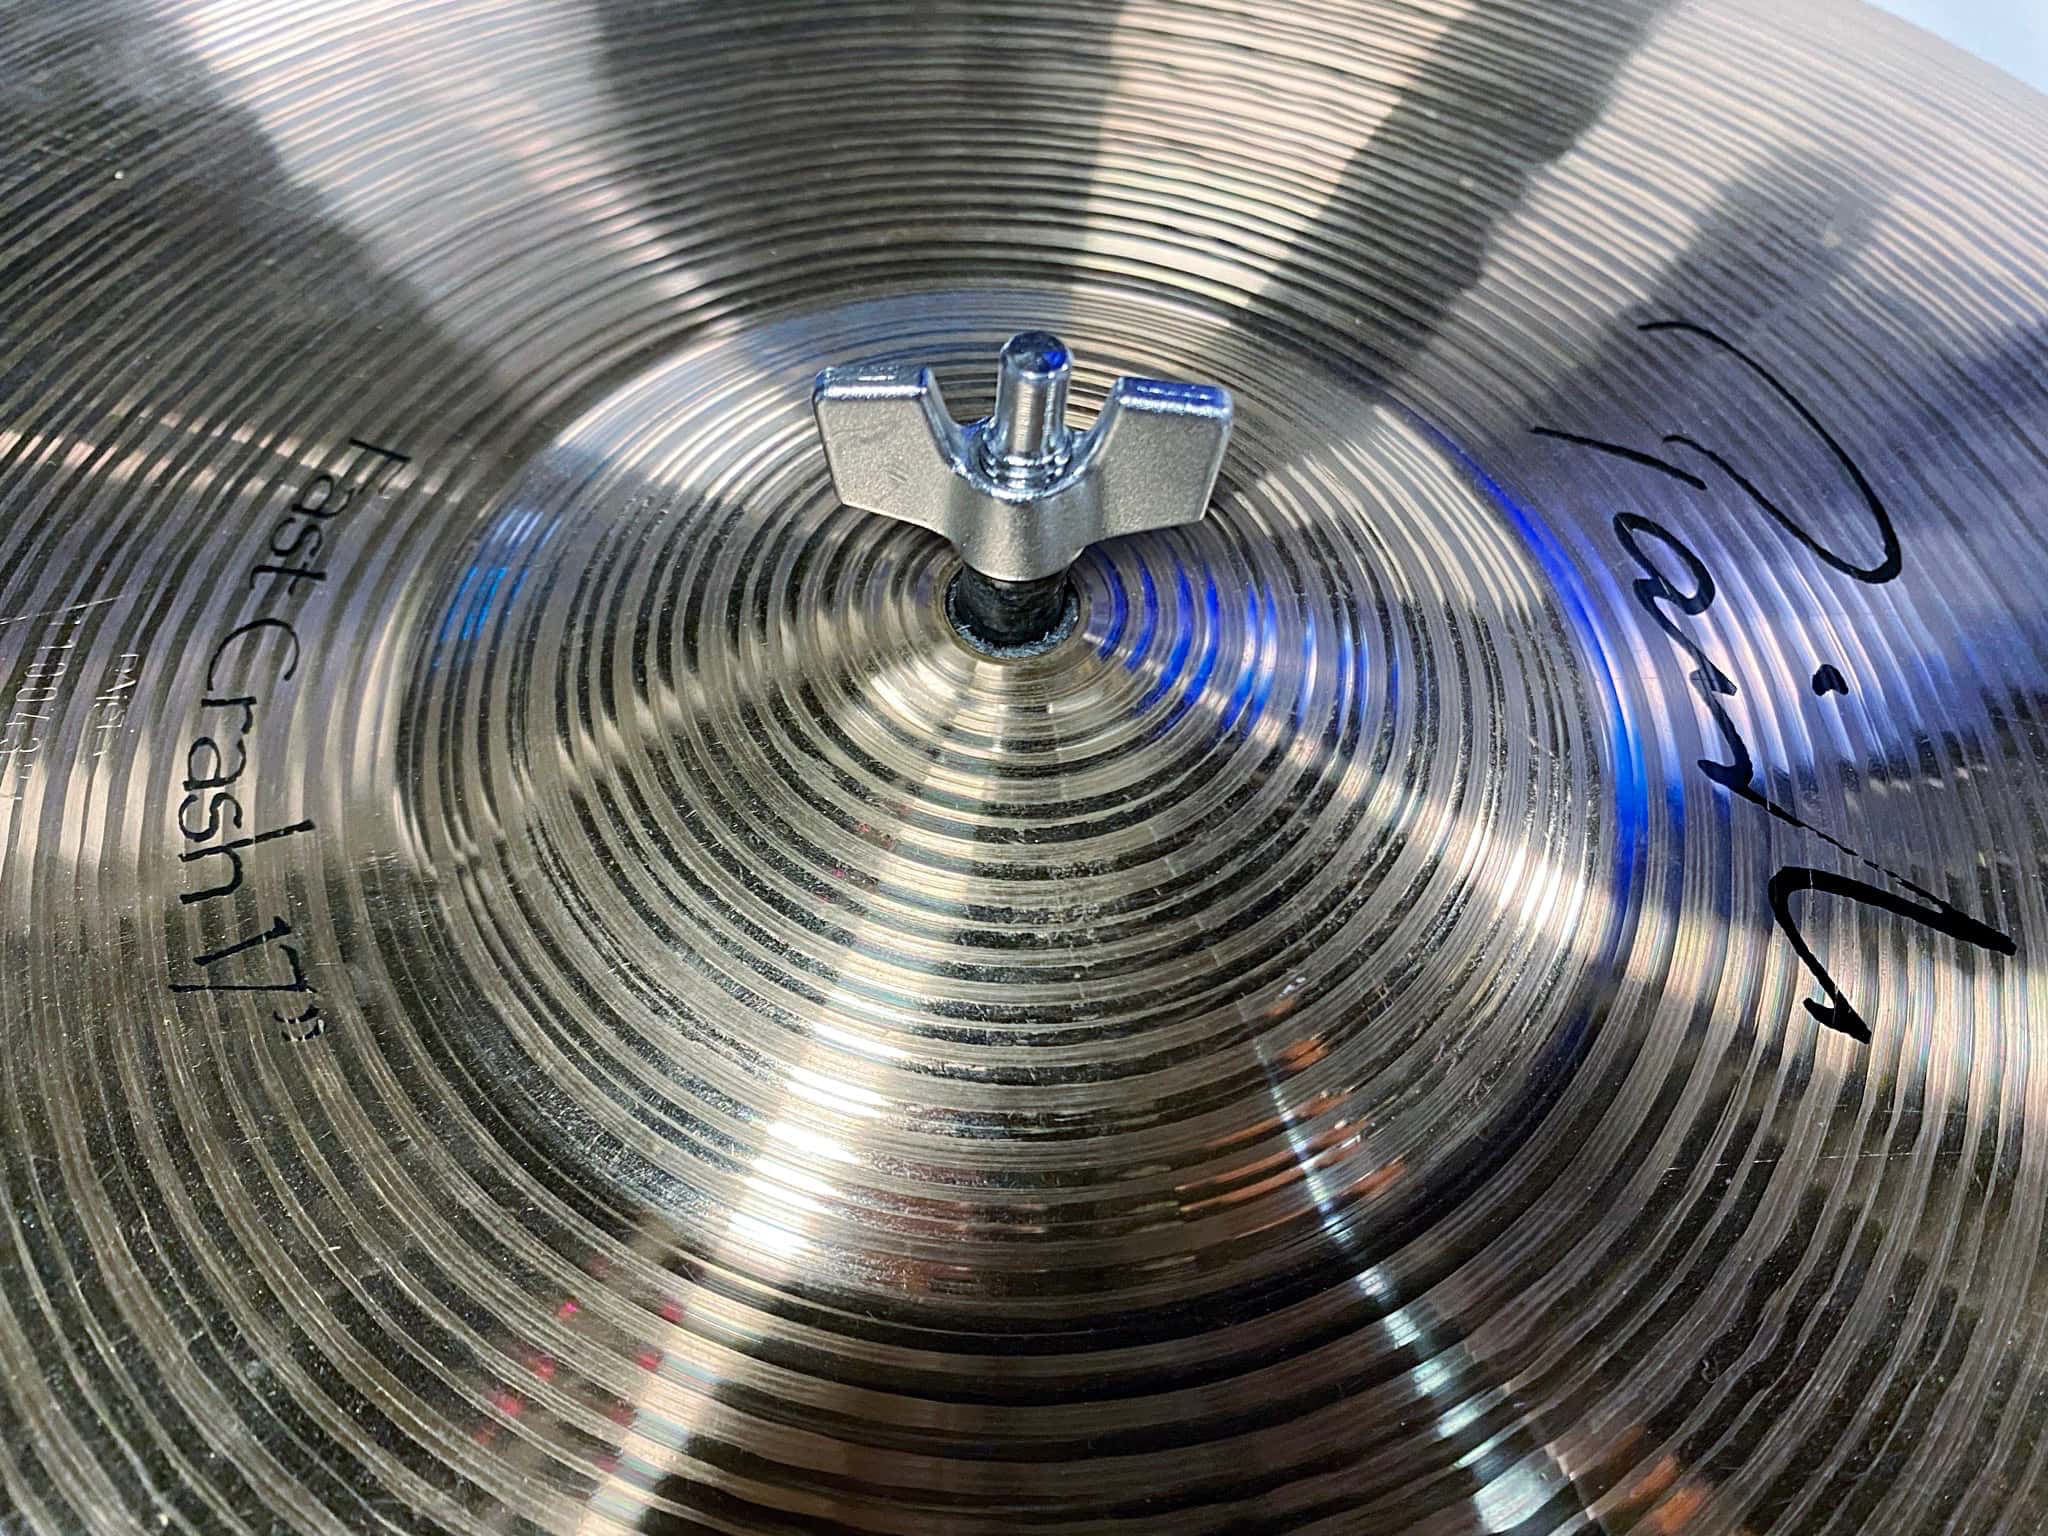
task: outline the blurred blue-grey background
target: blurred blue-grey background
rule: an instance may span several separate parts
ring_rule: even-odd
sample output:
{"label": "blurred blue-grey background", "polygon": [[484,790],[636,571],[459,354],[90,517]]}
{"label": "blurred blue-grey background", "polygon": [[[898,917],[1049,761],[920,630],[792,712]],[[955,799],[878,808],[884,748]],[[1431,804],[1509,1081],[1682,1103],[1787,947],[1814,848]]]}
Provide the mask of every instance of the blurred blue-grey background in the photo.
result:
{"label": "blurred blue-grey background", "polygon": [[1875,0],[1876,4],[1972,52],[2040,89],[2048,90],[2048,5],[2041,0]]}

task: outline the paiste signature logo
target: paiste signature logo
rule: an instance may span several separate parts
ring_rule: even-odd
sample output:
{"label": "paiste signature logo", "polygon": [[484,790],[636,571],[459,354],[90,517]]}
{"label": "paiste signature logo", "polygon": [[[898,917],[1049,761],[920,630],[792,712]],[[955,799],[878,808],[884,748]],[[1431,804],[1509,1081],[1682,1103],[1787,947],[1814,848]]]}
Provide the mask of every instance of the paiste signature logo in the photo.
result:
{"label": "paiste signature logo", "polygon": [[[1865,856],[1771,797],[1758,783],[1754,758],[1727,705],[1743,692],[1737,681],[1708,654],[1686,621],[1699,619],[1717,602],[1718,586],[1706,562],[1673,530],[1639,513],[1621,512],[1613,518],[1614,535],[1641,574],[1631,585],[1635,601],[1690,666],[1687,681],[1722,744],[1726,760],[1700,759],[1696,767],[1713,783],[1791,827],[1810,834],[1884,880],[1884,885],[1804,865],[1780,867],[1767,882],[1766,895],[1774,920],[1825,996],[1804,1005],[1822,1025],[1868,1044],[1869,1025],[1810,947],[1792,911],[1793,897],[1809,894],[1835,896],[1915,922],[1951,939],[2001,955],[2015,954],[2014,940],[1895,870]],[[1638,330],[1662,343],[1705,349],[1732,360],[1827,451],[1850,487],[1878,543],[1877,557],[1865,564],[1829,545],[1762,490],[1754,477],[1718,449],[1677,430],[1664,435],[1656,452],[1538,425],[1535,434],[1605,454],[1680,482],[1699,494],[1709,492],[1709,481],[1685,465],[1695,462],[1738,488],[1745,498],[1828,569],[1859,583],[1881,586],[1902,576],[1905,555],[1896,528],[1875,486],[1816,414],[1758,359],[1705,325],[1678,318],[1644,322]],[[1829,663],[1814,673],[1815,694],[1846,693],[1846,679]]]}

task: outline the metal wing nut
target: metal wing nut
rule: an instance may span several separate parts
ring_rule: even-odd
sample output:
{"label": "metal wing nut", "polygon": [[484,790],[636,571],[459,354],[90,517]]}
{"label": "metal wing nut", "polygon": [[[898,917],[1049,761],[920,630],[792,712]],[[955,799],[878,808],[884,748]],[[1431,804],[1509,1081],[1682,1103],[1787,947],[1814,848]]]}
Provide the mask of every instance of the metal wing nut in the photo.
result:
{"label": "metal wing nut", "polygon": [[827,369],[817,377],[812,402],[837,493],[843,504],[920,525],[947,537],[969,566],[991,578],[1018,583],[1062,573],[1086,546],[1106,538],[1195,522],[1205,514],[1230,431],[1233,405],[1228,391],[1218,386],[1141,378],[1118,379],[1093,427],[1075,435],[1063,423],[1069,360],[1064,346],[1042,333],[1023,333],[1004,348],[995,414],[967,427],[954,420],[928,367],[866,364]]}

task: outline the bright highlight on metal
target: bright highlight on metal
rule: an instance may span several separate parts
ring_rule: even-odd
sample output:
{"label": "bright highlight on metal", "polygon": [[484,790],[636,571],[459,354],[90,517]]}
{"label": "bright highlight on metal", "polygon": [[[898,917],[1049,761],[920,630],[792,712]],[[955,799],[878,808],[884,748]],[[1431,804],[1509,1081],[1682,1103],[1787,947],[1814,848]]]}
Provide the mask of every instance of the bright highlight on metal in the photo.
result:
{"label": "bright highlight on metal", "polygon": [[1064,600],[1064,573],[1085,547],[1106,538],[1196,523],[1206,512],[1231,429],[1232,398],[1222,387],[1136,378],[1115,381],[1094,424],[1084,432],[1070,432],[1065,419],[1072,364],[1064,343],[1046,332],[1013,336],[1000,353],[995,408],[991,417],[965,427],[953,420],[930,368],[917,365],[866,364],[825,369],[814,382],[813,407],[838,496],[846,505],[916,524],[947,537],[973,575],[958,595],[964,624],[998,646],[1026,645],[1052,629]]}

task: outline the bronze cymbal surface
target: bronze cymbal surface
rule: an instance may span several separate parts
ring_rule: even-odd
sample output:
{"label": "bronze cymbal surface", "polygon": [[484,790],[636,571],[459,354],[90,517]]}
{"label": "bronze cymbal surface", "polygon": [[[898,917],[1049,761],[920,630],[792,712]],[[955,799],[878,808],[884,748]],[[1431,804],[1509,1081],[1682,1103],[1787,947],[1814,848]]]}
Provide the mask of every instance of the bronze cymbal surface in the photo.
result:
{"label": "bronze cymbal surface", "polygon": [[[0,16],[0,1529],[63,1532],[2031,1532],[2048,1517],[2048,1146],[2031,1048],[2048,1037],[2048,609],[2048,108],[2032,91],[1876,12],[1832,0],[1121,0],[1117,3],[79,0]],[[1206,518],[1094,546],[1073,569],[1074,624],[1040,654],[991,657],[946,617],[957,557],[936,534],[839,505],[810,413],[817,370],[868,358],[931,364],[960,408],[987,411],[995,349],[1023,329],[1071,343],[1077,425],[1124,374],[1225,384],[1237,417]]]}

